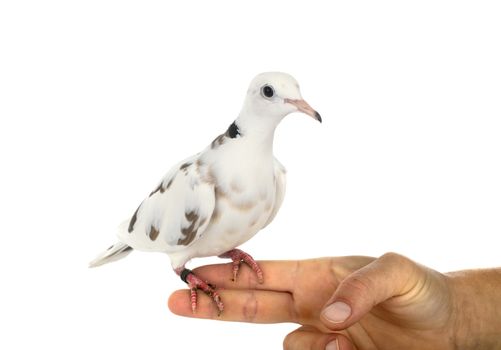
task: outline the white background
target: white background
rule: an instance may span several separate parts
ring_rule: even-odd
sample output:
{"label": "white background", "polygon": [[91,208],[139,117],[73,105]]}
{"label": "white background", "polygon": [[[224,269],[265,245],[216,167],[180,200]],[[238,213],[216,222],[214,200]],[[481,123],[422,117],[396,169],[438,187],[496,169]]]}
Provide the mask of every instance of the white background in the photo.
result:
{"label": "white background", "polygon": [[[495,1],[333,2],[252,1],[245,5],[234,1],[3,1],[0,6],[0,78],[1,226],[0,349],[50,348],[55,349],[144,349],[202,348],[277,349],[293,325],[250,325],[186,319],[172,315],[165,306],[169,293],[185,286],[172,272],[166,255],[134,253],[124,260],[98,269],[87,269],[87,262],[113,242],[116,225],[129,216],[173,163],[202,149],[231,123],[239,111],[249,81],[259,72],[273,70],[287,71],[299,80],[304,98],[323,115],[323,125],[296,113],[286,118],[276,132],[275,154],[289,170],[286,200],[274,223],[243,247],[259,259],[294,259],[333,255],[380,255],[387,251],[397,251],[440,271],[500,265],[499,238],[501,230],[501,10]],[[218,259],[193,260],[192,267]]]}

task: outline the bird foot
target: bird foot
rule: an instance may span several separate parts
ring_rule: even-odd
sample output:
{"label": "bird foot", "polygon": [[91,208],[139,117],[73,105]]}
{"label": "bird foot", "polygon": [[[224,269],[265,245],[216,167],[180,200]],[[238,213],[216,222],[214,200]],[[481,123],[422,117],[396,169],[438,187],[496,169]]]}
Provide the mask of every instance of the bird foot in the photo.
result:
{"label": "bird foot", "polygon": [[237,281],[237,277],[240,267],[241,263],[243,262],[249,266],[255,273],[257,277],[259,283],[263,283],[264,279],[263,278],[263,273],[261,269],[257,263],[252,257],[252,256],[238,249],[233,249],[218,256],[221,258],[229,258],[232,260],[233,272],[233,281]]}
{"label": "bird foot", "polygon": [[201,290],[211,298],[214,302],[218,310],[218,315],[221,315],[224,309],[224,306],[221,300],[219,293],[215,290],[215,286],[201,279],[190,270],[185,268],[179,272],[177,271],[184,282],[187,283],[190,290],[190,297],[192,312],[196,314],[197,302],[197,290]]}

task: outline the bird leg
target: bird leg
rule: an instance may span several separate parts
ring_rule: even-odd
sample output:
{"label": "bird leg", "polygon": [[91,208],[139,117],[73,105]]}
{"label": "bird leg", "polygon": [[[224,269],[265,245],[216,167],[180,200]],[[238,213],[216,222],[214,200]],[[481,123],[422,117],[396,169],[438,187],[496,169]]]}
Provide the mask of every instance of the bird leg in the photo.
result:
{"label": "bird leg", "polygon": [[223,312],[224,306],[221,300],[219,293],[215,290],[215,286],[201,279],[190,270],[183,267],[174,270],[186,284],[187,283],[190,290],[190,297],[192,312],[195,313],[197,306],[197,290],[200,289],[212,299],[215,303],[218,309],[218,316]]}
{"label": "bird leg", "polygon": [[263,283],[263,273],[261,269],[255,260],[249,254],[242,251],[238,249],[233,249],[218,256],[221,258],[229,258],[232,260],[233,270],[233,281],[236,281],[239,269],[242,262],[248,265],[255,273],[258,279],[258,283]]}

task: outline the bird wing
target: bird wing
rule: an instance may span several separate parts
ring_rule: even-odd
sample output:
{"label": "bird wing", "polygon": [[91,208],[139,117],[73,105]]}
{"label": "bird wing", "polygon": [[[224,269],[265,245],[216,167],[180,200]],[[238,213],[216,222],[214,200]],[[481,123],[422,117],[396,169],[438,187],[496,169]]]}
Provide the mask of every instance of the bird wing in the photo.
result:
{"label": "bird wing", "polygon": [[215,187],[213,179],[205,174],[201,169],[202,165],[197,156],[193,156],[174,166],[166,175],[159,184],[141,204],[129,221],[127,230],[131,238],[129,242],[138,249],[176,251],[190,245],[197,240],[207,227],[215,207]]}
{"label": "bird wing", "polygon": [[286,170],[284,166],[275,158],[274,163],[274,168],[275,190],[275,199],[273,207],[270,216],[267,221],[263,228],[267,226],[268,224],[272,222],[281,206],[283,202],[285,196],[286,182]]}

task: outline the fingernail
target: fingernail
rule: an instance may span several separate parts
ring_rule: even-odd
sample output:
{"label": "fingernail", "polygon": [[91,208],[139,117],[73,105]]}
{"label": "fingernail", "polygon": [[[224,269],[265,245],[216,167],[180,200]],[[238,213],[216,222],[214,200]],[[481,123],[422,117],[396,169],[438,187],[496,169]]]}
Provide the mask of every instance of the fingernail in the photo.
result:
{"label": "fingernail", "polygon": [[351,314],[351,307],[347,304],[343,302],[339,301],[338,301],[327,307],[323,312],[324,317],[328,319],[330,321],[334,323],[340,323],[345,321]]}
{"label": "fingernail", "polygon": [[339,347],[338,340],[336,339],[332,341],[326,345],[325,350],[339,350]]}

